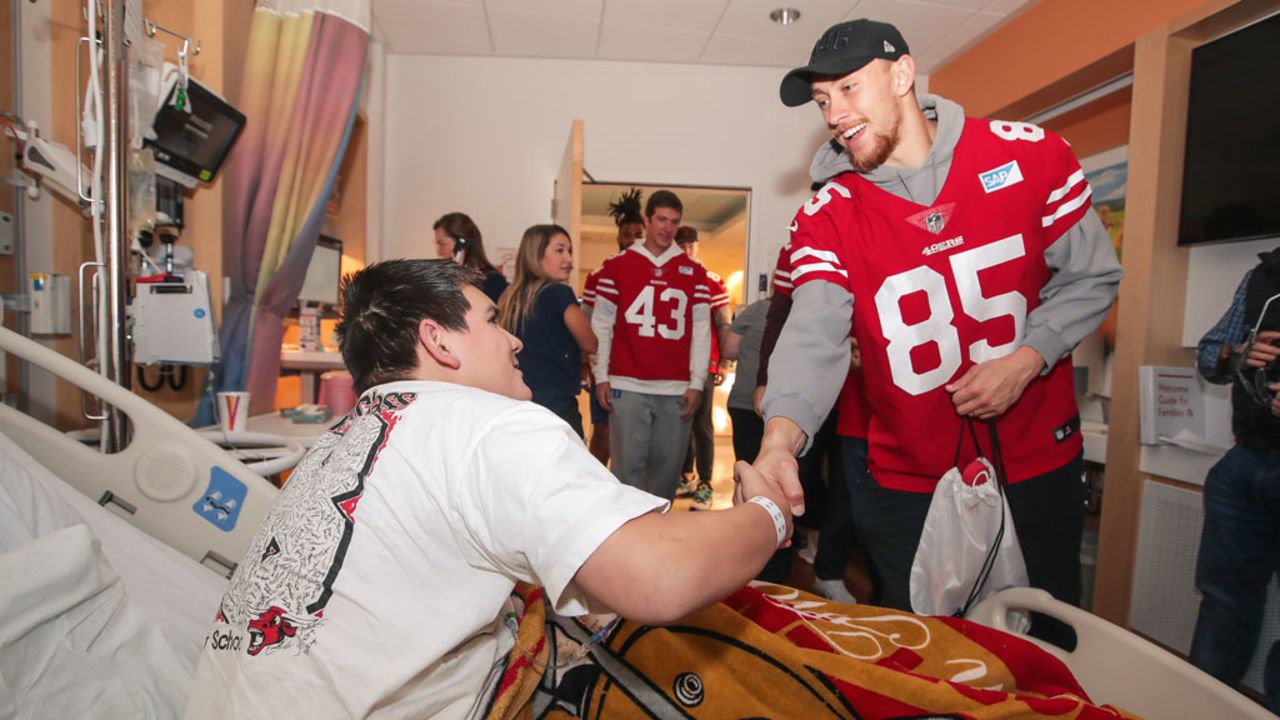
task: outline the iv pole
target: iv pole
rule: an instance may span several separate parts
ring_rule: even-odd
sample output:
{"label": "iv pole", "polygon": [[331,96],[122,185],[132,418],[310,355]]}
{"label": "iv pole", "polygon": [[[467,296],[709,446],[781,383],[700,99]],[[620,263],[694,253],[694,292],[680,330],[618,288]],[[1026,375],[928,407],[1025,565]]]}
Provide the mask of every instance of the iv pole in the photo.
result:
{"label": "iv pole", "polygon": [[[126,110],[127,81],[125,59],[125,0],[101,0],[106,12],[103,37],[105,76],[103,114],[105,146],[104,181],[106,193],[105,215],[107,248],[105,252],[108,332],[105,357],[107,377],[125,389],[131,388],[131,359],[124,319],[127,305],[128,239],[128,195],[127,166],[124,159],[129,137]],[[109,411],[103,428],[107,452],[119,452],[128,445],[130,434],[127,416],[112,406]]]}

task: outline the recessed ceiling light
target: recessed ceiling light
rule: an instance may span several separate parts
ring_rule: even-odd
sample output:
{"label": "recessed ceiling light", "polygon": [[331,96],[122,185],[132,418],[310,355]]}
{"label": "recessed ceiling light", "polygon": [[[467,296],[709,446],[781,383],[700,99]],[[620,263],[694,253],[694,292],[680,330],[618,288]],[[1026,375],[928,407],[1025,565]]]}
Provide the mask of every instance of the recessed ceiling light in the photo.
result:
{"label": "recessed ceiling light", "polygon": [[769,16],[772,21],[781,25],[788,25],[797,21],[801,16],[800,10],[793,8],[779,8],[772,11]]}

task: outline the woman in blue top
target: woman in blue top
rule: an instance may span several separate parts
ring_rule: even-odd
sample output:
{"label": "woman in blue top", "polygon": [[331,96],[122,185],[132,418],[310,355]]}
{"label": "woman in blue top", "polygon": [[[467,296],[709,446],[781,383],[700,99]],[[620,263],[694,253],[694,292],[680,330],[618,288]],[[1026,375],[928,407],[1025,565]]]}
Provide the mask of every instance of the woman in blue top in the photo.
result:
{"label": "woman in blue top", "polygon": [[534,225],[524,232],[517,255],[514,281],[499,301],[499,322],[522,341],[524,347],[517,357],[525,380],[532,392],[532,400],[558,414],[582,437],[583,428],[577,400],[581,387],[582,353],[596,352],[597,340],[571,288],[563,283],[568,280],[573,270],[572,245],[567,231],[561,225]]}
{"label": "woman in blue top", "polygon": [[438,257],[455,261],[484,274],[483,290],[496,304],[509,284],[501,272],[487,259],[480,230],[467,214],[459,212],[451,212],[440,217],[433,225]]}

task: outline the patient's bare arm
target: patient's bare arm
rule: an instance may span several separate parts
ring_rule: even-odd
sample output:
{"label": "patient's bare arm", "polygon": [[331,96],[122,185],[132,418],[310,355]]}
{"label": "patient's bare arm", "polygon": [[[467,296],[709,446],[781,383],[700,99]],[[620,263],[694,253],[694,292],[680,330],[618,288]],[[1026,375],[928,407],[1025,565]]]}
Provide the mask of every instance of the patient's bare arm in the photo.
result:
{"label": "patient's bare arm", "polygon": [[[755,578],[778,545],[774,523],[766,509],[754,503],[744,503],[723,511],[650,513],[627,522],[602,543],[578,571],[574,581],[588,596],[630,620],[652,624],[671,623],[728,595]],[[742,497],[761,495],[771,499],[781,511],[790,537],[791,519],[785,495],[744,462],[737,463],[742,485]]]}

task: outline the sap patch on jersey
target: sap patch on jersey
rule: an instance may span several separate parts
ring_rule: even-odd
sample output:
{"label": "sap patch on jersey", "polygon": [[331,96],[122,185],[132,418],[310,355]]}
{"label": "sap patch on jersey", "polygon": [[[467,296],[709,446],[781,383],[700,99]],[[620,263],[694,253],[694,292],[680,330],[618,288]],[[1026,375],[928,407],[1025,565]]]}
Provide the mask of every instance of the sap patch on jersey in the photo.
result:
{"label": "sap patch on jersey", "polygon": [[979,178],[986,193],[991,193],[1022,182],[1024,178],[1017,161],[1011,161],[1006,164],[979,174]]}

